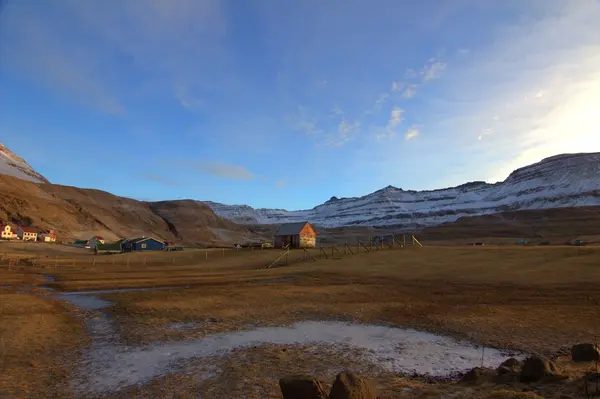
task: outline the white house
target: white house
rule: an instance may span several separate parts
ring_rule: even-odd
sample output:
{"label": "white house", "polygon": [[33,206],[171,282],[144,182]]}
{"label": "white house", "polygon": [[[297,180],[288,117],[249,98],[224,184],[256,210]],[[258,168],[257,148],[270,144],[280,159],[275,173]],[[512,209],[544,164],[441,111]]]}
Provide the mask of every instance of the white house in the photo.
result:
{"label": "white house", "polygon": [[89,248],[96,248],[97,244],[105,244],[105,241],[103,237],[101,236],[95,236],[88,240],[88,244]]}

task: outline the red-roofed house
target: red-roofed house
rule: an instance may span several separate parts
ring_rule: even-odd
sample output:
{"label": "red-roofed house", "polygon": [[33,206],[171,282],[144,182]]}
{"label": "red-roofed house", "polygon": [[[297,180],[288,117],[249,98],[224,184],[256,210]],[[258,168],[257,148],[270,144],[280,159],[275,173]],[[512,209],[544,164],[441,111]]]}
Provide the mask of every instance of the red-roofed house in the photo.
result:
{"label": "red-roofed house", "polygon": [[88,242],[89,248],[93,249],[94,247],[95,249],[98,244],[105,244],[105,241],[103,237],[101,236],[95,236],[88,240]]}
{"label": "red-roofed house", "polygon": [[17,234],[18,237],[24,241],[35,241],[37,240],[38,232],[34,229],[31,228],[18,226],[15,230]]}
{"label": "red-roofed house", "polygon": [[43,242],[56,242],[56,234],[54,230],[48,230],[41,232],[39,235],[39,240]]}

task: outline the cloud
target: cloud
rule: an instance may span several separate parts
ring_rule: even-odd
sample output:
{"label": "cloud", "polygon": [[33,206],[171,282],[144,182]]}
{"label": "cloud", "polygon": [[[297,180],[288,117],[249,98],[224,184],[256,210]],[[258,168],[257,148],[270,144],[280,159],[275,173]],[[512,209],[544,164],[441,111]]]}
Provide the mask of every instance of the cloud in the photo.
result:
{"label": "cloud", "polygon": [[420,135],[420,131],[418,126],[413,124],[409,127],[404,136],[405,140],[409,141],[414,139]]}
{"label": "cloud", "polygon": [[403,98],[408,99],[409,99],[415,96],[416,95],[416,91],[418,86],[415,84],[411,84],[403,91],[402,96]]}
{"label": "cloud", "polygon": [[205,102],[191,94],[189,88],[183,85],[175,85],[174,89],[174,93],[175,97],[179,102],[181,106],[191,111],[197,110],[203,108],[205,104]]}
{"label": "cloud", "polygon": [[446,63],[436,61],[426,65],[422,71],[423,81],[426,82],[436,79],[442,76],[443,73],[447,67]]}
{"label": "cloud", "polygon": [[[594,2],[565,3],[548,1],[526,8],[520,21],[496,30],[491,45],[471,53],[460,70],[446,71],[451,77],[447,86],[446,99],[431,106],[422,116],[428,118],[428,138],[438,135],[440,142],[455,146],[472,159],[482,162],[480,179],[491,181],[503,181],[514,169],[537,162],[546,157],[562,153],[600,151],[600,119],[596,116],[600,99],[600,27],[600,7]],[[455,132],[451,139],[440,138],[448,132]],[[490,132],[482,131],[482,125]]]}
{"label": "cloud", "polygon": [[157,183],[167,186],[172,187],[176,187],[181,185],[177,182],[173,180],[155,173],[145,173],[141,175],[141,177],[146,180]]}
{"label": "cloud", "polygon": [[388,122],[388,127],[390,128],[394,128],[398,126],[402,121],[404,116],[405,111],[402,109],[396,106],[394,106],[391,112],[390,118]]}
{"label": "cloud", "polygon": [[[227,30],[220,0],[180,0],[174,3],[167,0],[131,0],[124,2],[92,2],[65,0],[41,3],[33,7],[21,7],[9,3],[3,13],[0,28],[3,57],[8,67],[57,92],[67,95],[72,101],[113,114],[121,114],[125,111],[124,98],[143,92],[144,99],[149,97],[145,91],[149,88],[156,94],[172,96],[173,82],[184,82],[187,87],[192,82],[197,86],[214,87],[224,72],[211,66],[228,56],[221,42]],[[190,106],[194,102],[184,101]]]}
{"label": "cloud", "polygon": [[206,162],[198,164],[193,164],[196,168],[205,173],[215,177],[224,179],[242,181],[248,181],[253,180],[258,176],[243,166],[232,164],[217,162]]}
{"label": "cloud", "polygon": [[397,92],[402,90],[404,86],[404,84],[400,82],[396,81],[394,81],[393,83],[392,81],[391,89],[389,89],[393,92]]}
{"label": "cloud", "polygon": [[278,188],[282,188],[288,183],[284,180],[276,180],[275,182],[275,186]]}
{"label": "cloud", "polygon": [[479,136],[476,138],[480,141],[482,140],[487,136],[492,134],[492,130],[488,128],[487,129],[483,129],[483,130]]}
{"label": "cloud", "polygon": [[350,123],[344,119],[339,122],[336,133],[330,134],[325,135],[324,140],[317,145],[321,146],[336,147],[341,147],[350,141],[354,140],[357,132],[360,127],[360,123],[356,122]]}

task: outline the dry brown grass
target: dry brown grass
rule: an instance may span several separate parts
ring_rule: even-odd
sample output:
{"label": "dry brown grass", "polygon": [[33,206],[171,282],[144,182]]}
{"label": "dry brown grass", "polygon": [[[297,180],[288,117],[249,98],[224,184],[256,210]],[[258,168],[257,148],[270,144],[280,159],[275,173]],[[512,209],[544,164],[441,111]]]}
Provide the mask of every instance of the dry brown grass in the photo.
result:
{"label": "dry brown grass", "polygon": [[[244,328],[251,324],[274,325],[306,320],[334,319],[412,327],[469,339],[491,346],[551,354],[566,349],[575,343],[592,341],[600,329],[600,248],[590,247],[427,247],[399,249],[304,263],[302,251],[293,251],[288,266],[256,270],[273,259],[281,251],[227,252],[225,256],[203,259],[185,258],[173,265],[166,253],[146,264],[98,266],[95,270],[43,269],[37,271],[57,276],[57,288],[69,290],[162,286],[192,286],[185,289],[123,293],[103,295],[117,304],[109,310],[119,325],[126,341],[134,343],[148,343],[158,340],[177,340]],[[254,374],[244,368],[242,375],[232,371],[218,384],[243,390],[255,385],[268,389],[264,395],[257,393],[248,397],[276,397],[276,377],[282,373],[305,370],[285,366],[285,355],[268,355],[274,349],[264,348],[253,353],[258,371]],[[450,384],[422,384],[411,390],[403,390],[411,380],[389,376],[378,380],[382,391],[393,397],[440,397],[440,392],[448,392],[459,397],[485,398],[500,387],[491,385],[474,389]],[[187,374],[176,374],[158,379],[150,385],[134,390],[141,397],[156,397],[166,390],[184,397],[192,397],[203,389],[213,392],[215,380],[201,383]],[[191,330],[177,331],[169,328],[170,323],[201,322]],[[308,356],[305,364],[322,362],[325,358]],[[584,370],[575,367],[568,372],[577,377]],[[321,378],[332,379],[324,370]]]}
{"label": "dry brown grass", "polygon": [[70,362],[75,361],[83,335],[82,326],[73,316],[66,313],[66,307],[54,300],[26,294],[0,294],[0,362],[2,369],[0,376],[0,397],[26,397],[30,398],[69,397],[67,386],[70,371]]}

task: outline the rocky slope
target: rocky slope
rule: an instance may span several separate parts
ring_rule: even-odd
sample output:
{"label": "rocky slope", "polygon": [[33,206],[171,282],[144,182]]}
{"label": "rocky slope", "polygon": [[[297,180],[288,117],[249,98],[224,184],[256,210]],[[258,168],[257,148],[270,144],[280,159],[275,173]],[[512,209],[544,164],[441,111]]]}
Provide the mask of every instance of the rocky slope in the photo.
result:
{"label": "rocky slope", "polygon": [[0,142],[0,174],[8,175],[20,178],[26,180],[38,183],[50,183],[47,179],[38,173],[23,159],[15,154],[3,145]]}
{"label": "rocky slope", "polygon": [[514,171],[505,181],[498,183],[473,182],[450,188],[427,191],[404,190],[390,186],[362,197],[348,198],[332,198],[328,201],[310,210],[290,211],[279,209],[256,209],[243,205],[228,205],[205,201],[218,215],[242,224],[270,224],[306,220],[324,227],[355,226],[394,226],[410,229],[441,224],[454,221],[463,216],[473,216],[512,211],[600,205],[600,153],[584,153],[580,154],[565,154],[547,158],[537,163]]}
{"label": "rocky slope", "polygon": [[243,241],[255,238],[249,230],[234,223],[216,216],[210,208],[200,202],[189,200],[182,201],[146,202],[117,196],[103,191],[48,184],[37,184],[6,175],[0,175],[0,191],[2,198],[0,205],[0,219],[9,221],[16,224],[44,229],[56,229],[60,242],[75,239],[86,239],[96,234],[104,236],[108,240],[115,240],[122,237],[146,235],[186,245],[229,245],[234,242]]}

